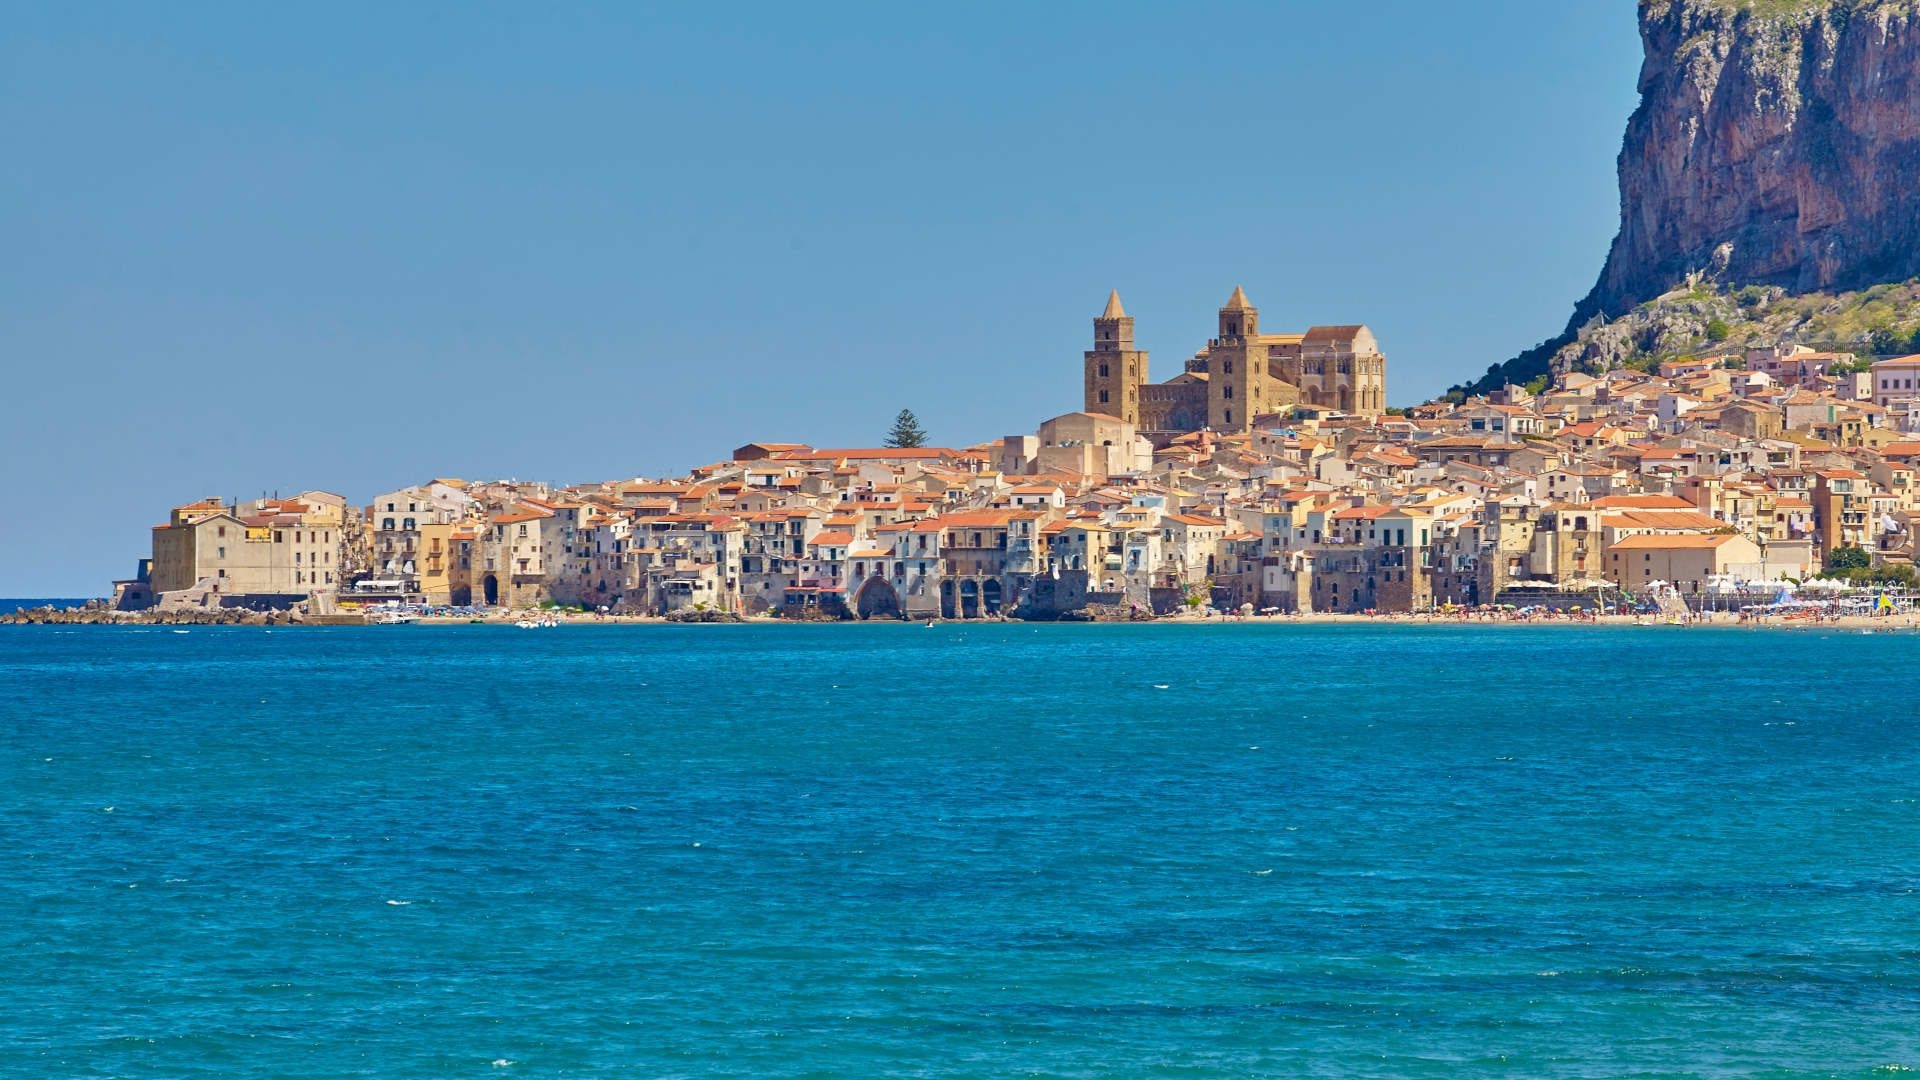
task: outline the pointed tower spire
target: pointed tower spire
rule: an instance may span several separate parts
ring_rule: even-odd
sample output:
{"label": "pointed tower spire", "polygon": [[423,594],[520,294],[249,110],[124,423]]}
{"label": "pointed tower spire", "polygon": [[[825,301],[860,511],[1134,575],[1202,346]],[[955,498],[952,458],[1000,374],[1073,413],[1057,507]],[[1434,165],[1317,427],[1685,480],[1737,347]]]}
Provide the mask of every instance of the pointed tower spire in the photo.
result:
{"label": "pointed tower spire", "polygon": [[1117,319],[1127,317],[1116,289],[1112,290],[1101,318],[1106,319]]}
{"label": "pointed tower spire", "polygon": [[1241,286],[1237,284],[1232,295],[1223,310],[1248,310],[1251,305]]}

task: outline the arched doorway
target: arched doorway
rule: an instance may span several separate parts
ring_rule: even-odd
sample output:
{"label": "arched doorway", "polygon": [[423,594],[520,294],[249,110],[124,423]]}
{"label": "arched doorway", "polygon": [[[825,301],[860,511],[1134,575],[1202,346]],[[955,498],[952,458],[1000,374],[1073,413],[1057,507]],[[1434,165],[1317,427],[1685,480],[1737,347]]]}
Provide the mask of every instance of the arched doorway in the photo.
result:
{"label": "arched doorway", "polygon": [[949,619],[956,618],[958,614],[955,586],[953,581],[942,581],[941,586],[941,617]]}
{"label": "arched doorway", "polygon": [[961,582],[959,586],[959,617],[969,619],[980,617],[980,590],[977,582],[969,579]]}
{"label": "arched doorway", "polygon": [[898,592],[890,584],[880,577],[872,577],[863,583],[856,592],[854,606],[857,617],[862,620],[878,617],[893,618],[905,618]]}
{"label": "arched doorway", "polygon": [[452,606],[465,607],[472,604],[472,586],[460,586],[450,590],[449,602]]}
{"label": "arched doorway", "polygon": [[989,615],[999,614],[1002,604],[1002,588],[998,579],[990,579],[984,585],[982,591],[982,599],[983,613]]}
{"label": "arched doorway", "polygon": [[483,598],[486,606],[496,606],[499,601],[499,585],[497,576],[488,573],[483,579]]}

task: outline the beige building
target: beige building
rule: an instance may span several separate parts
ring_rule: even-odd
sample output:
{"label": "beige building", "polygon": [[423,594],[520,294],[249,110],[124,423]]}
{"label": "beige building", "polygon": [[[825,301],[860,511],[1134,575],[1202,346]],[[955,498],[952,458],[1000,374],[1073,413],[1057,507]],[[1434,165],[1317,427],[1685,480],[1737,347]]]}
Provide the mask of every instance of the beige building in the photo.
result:
{"label": "beige building", "polygon": [[314,498],[264,499],[242,506],[226,507],[213,498],[173,509],[168,523],[154,527],[152,534],[152,589],[157,594],[197,592],[196,601],[207,604],[292,601],[337,588],[343,524],[342,507],[320,493],[308,493]]}
{"label": "beige building", "polygon": [[405,488],[379,495],[368,509],[367,519],[372,531],[372,573],[375,580],[400,582],[407,593],[418,593],[430,604],[448,604],[452,599],[453,539],[456,524],[468,519],[474,501],[459,488],[440,482]]}
{"label": "beige building", "polygon": [[1763,562],[1760,548],[1753,541],[1734,533],[1665,535],[1643,534],[1626,537],[1606,548],[1605,577],[1626,590],[1636,590],[1654,581],[1667,581],[1686,594],[1701,591],[1713,577],[1734,572],[1737,568],[1757,566]]}
{"label": "beige building", "polygon": [[1116,475],[1146,473],[1152,469],[1153,446],[1132,424],[1118,417],[1094,412],[1075,412],[1044,420],[1035,436],[1008,436],[1001,441],[1000,466],[1008,474],[1070,473],[1099,484]]}
{"label": "beige building", "polygon": [[1876,362],[1871,369],[1872,403],[1883,408],[1920,399],[1920,355],[1909,355]]}

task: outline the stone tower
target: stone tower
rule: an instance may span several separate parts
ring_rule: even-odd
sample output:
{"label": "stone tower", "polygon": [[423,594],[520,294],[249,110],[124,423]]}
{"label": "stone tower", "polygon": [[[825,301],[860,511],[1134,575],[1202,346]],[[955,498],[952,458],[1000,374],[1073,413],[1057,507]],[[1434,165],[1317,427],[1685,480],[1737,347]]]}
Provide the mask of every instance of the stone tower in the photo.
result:
{"label": "stone tower", "polygon": [[1268,347],[1259,341],[1258,309],[1250,304],[1242,288],[1237,285],[1227,304],[1218,312],[1218,336],[1209,349],[1208,372],[1208,426],[1223,433],[1236,433],[1248,430],[1253,417],[1269,410],[1277,401],[1277,396],[1268,392],[1270,382]]}
{"label": "stone tower", "polygon": [[1137,426],[1140,422],[1140,389],[1148,380],[1148,353],[1134,348],[1134,319],[1124,311],[1116,290],[1111,292],[1104,311],[1094,319],[1094,343],[1092,349],[1084,353],[1085,411],[1112,415]]}

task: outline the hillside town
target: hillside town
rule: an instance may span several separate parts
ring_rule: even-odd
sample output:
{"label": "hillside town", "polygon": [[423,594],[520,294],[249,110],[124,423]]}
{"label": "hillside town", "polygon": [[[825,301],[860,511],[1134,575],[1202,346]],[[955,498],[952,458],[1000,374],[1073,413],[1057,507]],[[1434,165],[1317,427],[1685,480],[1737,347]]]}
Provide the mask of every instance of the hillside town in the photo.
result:
{"label": "hillside town", "polygon": [[1239,288],[1218,312],[1218,330],[1169,381],[1154,384],[1119,295],[1110,296],[1083,357],[1083,404],[1024,433],[964,446],[817,447],[789,442],[749,442],[683,476],[570,484],[431,478],[380,494],[363,506],[324,489],[241,502],[209,498],[181,504],[152,530],[150,557],[113,591],[119,609],[288,608],[324,613],[379,607],[530,609],[556,606],[619,614],[816,618],[1136,618],[1184,611],[1322,613],[1403,612],[1512,603],[1571,607],[1631,595],[1698,607],[1720,593],[1770,596],[1848,556],[1875,567],[1911,565],[1920,443],[1920,355],[1863,363],[1852,356],[1788,346],[1676,361],[1402,409],[1385,407],[1386,359],[1364,325],[1267,334]]}

